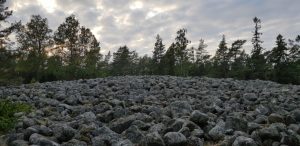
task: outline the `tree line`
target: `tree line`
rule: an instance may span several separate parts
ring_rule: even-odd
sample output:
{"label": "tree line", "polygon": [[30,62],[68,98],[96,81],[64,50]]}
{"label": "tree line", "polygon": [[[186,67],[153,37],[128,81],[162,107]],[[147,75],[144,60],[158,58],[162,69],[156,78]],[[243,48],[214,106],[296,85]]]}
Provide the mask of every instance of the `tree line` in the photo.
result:
{"label": "tree line", "polygon": [[[187,30],[183,28],[176,32],[177,36],[169,47],[166,47],[160,35],[156,35],[152,56],[139,56],[137,52],[130,50],[126,45],[121,47],[114,53],[109,52],[105,55],[100,54],[100,43],[90,29],[81,25],[74,15],[67,17],[63,23],[59,25],[56,30],[51,30],[48,25],[48,20],[38,15],[32,15],[29,22],[25,24],[18,22],[7,25],[6,19],[13,14],[11,10],[4,6],[5,1],[0,1],[0,21],[1,25],[0,36],[0,84],[42,82],[60,80],[69,80],[110,76],[125,75],[163,75],[186,76],[204,76],[220,78],[233,78],[246,80],[253,79],[271,80],[281,83],[285,83],[300,84],[300,36],[296,36],[294,40],[286,40],[280,33],[276,38],[276,46],[268,50],[262,47],[263,42],[261,39],[261,20],[256,17],[253,19],[254,25],[254,30],[251,42],[253,46],[251,51],[248,55],[243,48],[247,40],[236,40],[231,44],[227,44],[225,34],[221,40],[214,56],[209,55],[206,50],[207,46],[204,40],[200,39],[198,47],[189,47],[190,41],[186,36]],[[13,42],[9,40],[11,33],[15,34],[16,40]],[[5,22],[8,27],[4,28]]]}

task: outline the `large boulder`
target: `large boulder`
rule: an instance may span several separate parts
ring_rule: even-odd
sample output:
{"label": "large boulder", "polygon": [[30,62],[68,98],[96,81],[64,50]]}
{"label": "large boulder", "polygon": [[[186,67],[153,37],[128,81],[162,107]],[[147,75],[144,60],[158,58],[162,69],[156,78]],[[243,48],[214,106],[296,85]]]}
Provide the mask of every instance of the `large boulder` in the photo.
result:
{"label": "large boulder", "polygon": [[178,132],[169,132],[165,134],[163,138],[167,146],[183,146],[187,144],[187,140],[185,136],[182,134]]}
{"label": "large boulder", "polygon": [[36,133],[35,133],[31,135],[29,139],[29,143],[33,145],[49,146],[59,146],[59,144],[53,141],[52,141],[45,137]]}
{"label": "large boulder", "polygon": [[258,146],[255,141],[251,138],[246,137],[242,136],[240,136],[236,138],[232,145],[233,146]]}
{"label": "large boulder", "polygon": [[162,138],[158,132],[153,132],[148,134],[144,137],[144,138],[141,143],[142,146],[165,146],[165,144]]}
{"label": "large boulder", "polygon": [[193,111],[190,117],[190,120],[199,125],[202,126],[206,125],[208,120],[209,120],[209,116],[208,115],[197,110]]}

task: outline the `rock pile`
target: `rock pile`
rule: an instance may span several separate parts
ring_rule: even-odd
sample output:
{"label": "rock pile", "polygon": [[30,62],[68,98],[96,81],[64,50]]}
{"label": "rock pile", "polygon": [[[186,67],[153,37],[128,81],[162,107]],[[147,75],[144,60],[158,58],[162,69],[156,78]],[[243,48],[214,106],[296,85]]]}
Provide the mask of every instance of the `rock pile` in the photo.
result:
{"label": "rock pile", "polygon": [[96,79],[71,81],[62,81],[32,84],[9,87],[0,87],[0,96],[9,100],[30,103],[35,108],[32,112],[26,115],[19,113],[15,115],[21,118],[11,133],[6,135],[6,143],[10,146],[40,145],[45,146],[85,146],[89,145],[98,146],[202,146],[208,143],[225,146],[300,146],[300,86],[288,85],[283,85],[267,81],[254,80],[250,81],[239,81],[231,79],[219,79],[192,77],[187,78],[166,76],[127,76],[123,77],[112,77]]}

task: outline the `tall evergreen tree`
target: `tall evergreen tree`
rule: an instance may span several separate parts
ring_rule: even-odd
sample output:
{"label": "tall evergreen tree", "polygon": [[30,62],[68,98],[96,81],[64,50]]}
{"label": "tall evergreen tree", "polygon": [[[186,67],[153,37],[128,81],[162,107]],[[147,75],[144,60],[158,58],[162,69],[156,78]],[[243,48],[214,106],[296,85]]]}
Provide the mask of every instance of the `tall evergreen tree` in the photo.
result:
{"label": "tall evergreen tree", "polygon": [[162,62],[164,66],[164,74],[171,75],[175,75],[175,71],[176,55],[176,46],[173,42],[166,52],[165,57],[164,55],[163,60]]}
{"label": "tall evergreen tree", "polygon": [[273,70],[273,80],[277,81],[278,82],[284,82],[286,77],[284,76],[288,75],[286,71],[287,67],[288,51],[287,44],[285,41],[285,40],[282,35],[279,34],[276,39],[276,47],[273,48],[270,53],[268,57],[270,62],[271,64],[272,62]]}
{"label": "tall evergreen tree", "polygon": [[229,71],[228,54],[229,49],[228,49],[225,37],[223,34],[222,39],[217,50],[213,59],[214,65],[214,73],[216,77],[220,77],[224,78],[227,77],[228,71]]}
{"label": "tall evergreen tree", "polygon": [[123,46],[118,49],[117,52],[113,53],[113,55],[112,70],[111,74],[116,75],[128,75],[130,72],[130,67],[132,62],[131,58],[132,52],[130,52],[127,46]]}
{"label": "tall evergreen tree", "polygon": [[261,42],[261,37],[262,33],[260,32],[261,26],[261,21],[259,18],[255,17],[253,20],[255,27],[252,40],[253,48],[251,52],[251,58],[249,63],[249,67],[252,75],[251,74],[251,78],[265,79],[265,74],[264,76],[266,64],[265,56],[263,54],[263,47],[260,45],[264,42],[262,40]]}
{"label": "tall evergreen tree", "polygon": [[162,72],[162,64],[161,62],[165,52],[165,46],[162,41],[162,39],[158,34],[156,37],[156,40],[154,48],[152,60],[153,64],[152,67],[154,75],[155,74],[161,74]]}

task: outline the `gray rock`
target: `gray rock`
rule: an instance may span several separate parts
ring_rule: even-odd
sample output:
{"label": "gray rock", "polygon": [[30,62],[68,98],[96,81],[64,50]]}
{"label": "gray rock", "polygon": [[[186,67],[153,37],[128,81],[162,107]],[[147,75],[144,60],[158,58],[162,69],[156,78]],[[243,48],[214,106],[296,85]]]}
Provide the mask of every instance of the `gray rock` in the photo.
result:
{"label": "gray rock", "polygon": [[172,102],[169,106],[169,107],[171,111],[173,116],[178,117],[182,116],[183,115],[187,115],[191,113],[192,112],[192,108],[190,104],[186,101],[174,101],[176,102]]}
{"label": "gray rock", "polygon": [[73,139],[67,142],[65,142],[61,145],[64,146],[87,146],[87,143],[82,141],[80,141],[76,139]]}
{"label": "gray rock", "polygon": [[248,124],[247,121],[244,120],[244,119],[236,117],[231,116],[226,118],[225,127],[227,129],[233,129],[235,131],[242,131],[246,132],[248,128]]}
{"label": "gray rock", "polygon": [[254,140],[250,138],[242,136],[238,136],[240,137],[237,137],[233,143],[233,145],[231,146],[258,146]]}
{"label": "gray rock", "polygon": [[261,139],[265,140],[266,139],[271,139],[276,140],[280,139],[280,135],[278,130],[274,127],[265,127],[267,128],[260,129],[258,133],[258,135],[259,135]]}
{"label": "gray rock", "polygon": [[93,138],[92,139],[92,145],[94,146],[98,146],[102,145],[104,146],[108,145],[117,144],[119,140],[120,142],[121,136],[113,131],[107,127],[104,126],[97,130],[99,131],[98,136],[97,136]]}
{"label": "gray rock", "polygon": [[167,146],[183,146],[187,144],[187,140],[185,136],[182,134],[178,132],[169,132],[165,134],[163,138]]}
{"label": "gray rock", "polygon": [[258,98],[256,94],[254,93],[245,93],[243,96],[244,99],[251,101],[256,101]]}
{"label": "gray rock", "polygon": [[154,133],[150,133],[145,136],[141,143],[142,146],[165,146],[165,144],[162,138],[157,132],[152,132]]}
{"label": "gray rock", "polygon": [[202,126],[206,125],[208,120],[209,120],[209,119],[208,115],[196,110],[194,111],[193,111],[191,115],[190,120],[199,125]]}
{"label": "gray rock", "polygon": [[[29,145],[28,141],[20,140],[16,140],[14,141],[9,145],[12,146],[29,146]],[[1,146],[1,141],[0,144]]]}
{"label": "gray rock", "polygon": [[284,119],[281,115],[274,113],[270,114],[268,117],[268,121],[270,124],[275,123],[283,123],[284,121]]}
{"label": "gray rock", "polygon": [[191,146],[204,146],[204,143],[202,139],[201,141],[201,139],[197,137],[192,136],[188,138],[188,145]]}
{"label": "gray rock", "polygon": [[218,141],[223,139],[225,135],[225,124],[224,122],[220,122],[208,132],[209,135],[213,140]]}
{"label": "gray rock", "polygon": [[126,140],[119,141],[116,145],[117,146],[134,146],[134,145],[130,140],[126,139]]}
{"label": "gray rock", "polygon": [[49,146],[59,146],[59,144],[55,142],[50,140],[43,136],[36,133],[35,133],[31,135],[29,139],[29,143],[34,145]]}
{"label": "gray rock", "polygon": [[133,125],[131,126],[121,134],[125,136],[124,137],[128,139],[132,142],[134,143],[138,143],[143,139],[144,135],[138,128],[138,127]]}
{"label": "gray rock", "polygon": [[61,125],[58,124],[54,125],[50,126],[50,127],[52,130],[56,139],[61,142],[66,142],[70,140],[75,136],[76,132],[76,130],[71,127],[66,125]]}

